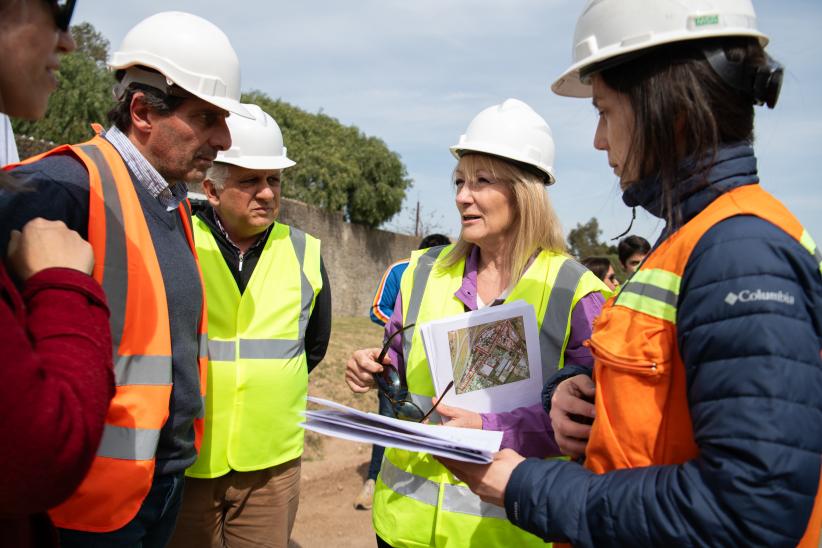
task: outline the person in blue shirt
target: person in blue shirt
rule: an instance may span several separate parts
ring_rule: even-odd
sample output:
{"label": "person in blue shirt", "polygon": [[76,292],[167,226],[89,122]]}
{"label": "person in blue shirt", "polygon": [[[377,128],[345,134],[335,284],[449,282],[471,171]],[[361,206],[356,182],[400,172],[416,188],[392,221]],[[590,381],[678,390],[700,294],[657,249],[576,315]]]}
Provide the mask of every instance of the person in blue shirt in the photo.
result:
{"label": "person in blue shirt", "polygon": [[[371,321],[383,327],[391,316],[400,290],[400,284],[402,276],[409,263],[409,259],[405,258],[390,265],[381,278],[371,305],[370,314]],[[372,453],[367,476],[362,489],[355,499],[354,504],[355,509],[371,509],[375,482],[381,466],[384,450],[383,446],[373,445]],[[425,236],[421,241],[418,249],[424,249],[432,247],[451,244],[451,240],[447,236],[435,233]],[[390,404],[383,394],[378,390],[379,406],[380,415],[392,416]]]}

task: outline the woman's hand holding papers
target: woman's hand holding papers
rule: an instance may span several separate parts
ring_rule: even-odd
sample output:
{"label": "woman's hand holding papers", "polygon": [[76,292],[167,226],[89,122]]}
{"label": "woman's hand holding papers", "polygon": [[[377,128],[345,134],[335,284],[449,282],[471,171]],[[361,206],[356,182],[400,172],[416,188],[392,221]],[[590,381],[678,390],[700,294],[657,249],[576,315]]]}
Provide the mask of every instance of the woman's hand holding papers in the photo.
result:
{"label": "woman's hand holding papers", "polygon": [[[371,348],[356,350],[349,359],[346,366],[345,380],[351,390],[356,393],[365,393],[375,386],[374,374],[379,373],[383,371],[383,366],[375,361],[379,356],[380,352],[380,348]],[[383,361],[384,365],[390,363],[390,359],[386,357]]]}
{"label": "woman's hand holding papers", "polygon": [[[464,409],[445,405],[441,403],[437,408],[437,413],[444,418],[443,425],[448,426],[479,429],[483,429],[481,414]],[[436,403],[437,399],[435,396],[431,403]]]}
{"label": "woman's hand holding papers", "polygon": [[438,461],[448,468],[455,477],[468,485],[470,489],[484,501],[498,506],[503,507],[506,488],[514,469],[526,459],[511,449],[504,449],[494,454],[494,461],[490,464],[474,464],[436,457]]}

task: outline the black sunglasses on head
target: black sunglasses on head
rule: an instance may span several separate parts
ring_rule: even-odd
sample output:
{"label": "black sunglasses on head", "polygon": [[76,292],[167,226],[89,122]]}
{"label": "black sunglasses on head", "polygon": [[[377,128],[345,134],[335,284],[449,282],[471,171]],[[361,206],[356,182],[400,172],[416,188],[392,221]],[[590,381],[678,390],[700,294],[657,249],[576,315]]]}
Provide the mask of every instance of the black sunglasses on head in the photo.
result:
{"label": "black sunglasses on head", "polygon": [[53,16],[55,24],[60,31],[68,31],[71,20],[76,3],[76,0],[45,0],[52,8]]}
{"label": "black sunglasses on head", "polygon": [[[450,382],[430,411],[425,412],[416,404],[407,398],[408,389],[402,382],[397,369],[391,365],[384,365],[382,373],[374,373],[374,377],[379,391],[389,400],[395,418],[416,422],[424,422],[434,411],[447,393],[453,386],[453,381]],[[392,340],[395,336],[416,325],[411,323],[392,333],[388,336],[376,361],[381,364],[386,355]]]}

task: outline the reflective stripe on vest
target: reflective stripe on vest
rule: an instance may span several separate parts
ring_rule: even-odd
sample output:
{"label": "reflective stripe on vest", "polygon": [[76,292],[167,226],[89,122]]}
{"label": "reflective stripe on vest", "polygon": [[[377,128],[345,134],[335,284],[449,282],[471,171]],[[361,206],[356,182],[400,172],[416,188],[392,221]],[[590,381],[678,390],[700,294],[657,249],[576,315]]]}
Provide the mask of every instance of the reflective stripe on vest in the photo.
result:
{"label": "reflective stripe on vest", "polygon": [[204,270],[210,317],[209,360],[209,375],[214,387],[206,397],[206,409],[210,419],[200,457],[186,472],[188,476],[198,478],[216,478],[233,470],[248,471],[267,468],[301,456],[303,447],[303,430],[299,427],[300,413],[304,411],[308,380],[304,337],[315,299],[322,287],[319,241],[299,230],[280,223],[274,224],[261,244],[262,250],[246,287],[241,293],[211,229],[201,218],[195,218],[196,247]]}
{"label": "reflective stripe on vest", "polygon": [[[412,293],[410,297],[407,316],[403,320],[405,325],[416,323],[429,276],[436,260],[445,246],[436,246],[429,249],[420,256],[414,272],[414,279]],[[416,329],[405,331],[401,334],[402,340],[403,355],[409,357],[413,334]]]}
{"label": "reflective stripe on vest", "polygon": [[564,347],[566,328],[572,311],[573,299],[577,287],[582,277],[587,270],[583,265],[573,260],[566,260],[561,266],[551,291],[539,335],[543,378],[544,383],[554,373],[559,370],[563,358],[562,353]]}
{"label": "reflective stripe on vest", "polygon": [[[397,493],[431,506],[437,506],[440,486],[438,483],[402,470],[394,465],[387,459],[383,459],[380,471],[380,478],[385,485]],[[505,510],[498,506],[483,502],[479,497],[472,493],[468,487],[460,485],[443,484],[443,498],[442,509],[447,511],[461,513],[481,517],[491,517],[501,519],[507,519]]]}
{"label": "reflective stripe on vest", "polygon": [[97,454],[102,457],[107,457],[116,459],[139,460],[149,460],[153,458],[159,440],[160,430],[153,430],[133,428],[127,428],[106,424]]}
{"label": "reflective stripe on vest", "polygon": [[800,238],[800,244],[804,247],[812,254],[819,265],[820,272],[822,273],[822,250],[819,249],[810,235],[804,228]]}
{"label": "reflective stripe on vest", "polygon": [[625,283],[616,299],[615,303],[676,324],[676,311],[679,295],[679,289],[681,282],[681,277],[668,271],[660,269],[650,269],[644,270],[640,269]]}

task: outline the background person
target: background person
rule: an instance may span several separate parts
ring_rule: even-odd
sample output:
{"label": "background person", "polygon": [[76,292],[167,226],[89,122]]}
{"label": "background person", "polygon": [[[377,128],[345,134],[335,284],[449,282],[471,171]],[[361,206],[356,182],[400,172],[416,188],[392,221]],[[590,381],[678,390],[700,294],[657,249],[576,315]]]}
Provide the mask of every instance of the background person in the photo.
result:
{"label": "background person", "polygon": [[199,269],[192,247],[189,214],[185,202],[186,182],[200,182],[218,152],[231,146],[225,119],[230,112],[249,115],[240,105],[239,61],[227,37],[214,24],[188,13],[166,12],[149,17],[131,29],[109,62],[118,80],[115,90],[117,103],[109,115],[114,125],[85,144],[59,147],[31,160],[13,172],[25,179],[25,190],[0,199],[0,249],[5,250],[7,235],[36,216],[61,221],[91,243],[97,261],[94,273],[103,283],[111,313],[116,392],[107,416],[102,441],[89,473],[70,499],[50,511],[51,518],[60,528],[62,546],[88,546],[98,544],[164,546],[172,534],[181,498],[184,470],[194,462],[201,439],[206,366],[205,345],[205,313]]}
{"label": "background person", "polygon": [[636,271],[651,249],[650,243],[645,239],[636,235],[629,235],[619,241],[618,248],[618,254],[619,260],[623,268],[630,274]]}
{"label": "background person", "polygon": [[304,432],[300,426],[306,406],[308,375],[324,357],[331,333],[331,296],[329,282],[320,255],[320,241],[302,231],[276,221],[280,208],[282,170],[296,164],[287,157],[281,132],[275,120],[255,104],[244,105],[254,118],[229,117],[232,147],[219,153],[202,186],[210,204],[194,218],[194,237],[203,272],[209,309],[209,387],[206,398],[206,429],[198,460],[186,471],[185,493],[178,523],[171,547],[287,547],[298,507]]}
{"label": "background person", "polygon": [[[642,207],[667,222],[654,250],[598,318],[590,343],[595,357],[596,416],[585,451],[585,469],[575,463],[526,460],[511,451],[500,452],[491,466],[448,465],[486,500],[505,505],[510,520],[545,539],[568,539],[576,546],[671,545],[819,546],[822,517],[820,466],[822,462],[822,356],[822,254],[792,214],[759,185],[753,145],[753,105],[776,103],[783,69],[762,50],[768,39],[758,30],[752,5],[745,1],[601,0],[589,2],[578,21],[574,43],[575,63],[552,87],[559,94],[592,98],[600,115],[594,141],[619,175],[626,205]],[[560,384],[551,413],[553,424],[561,390]],[[643,43],[626,37],[648,37]]]}
{"label": "background person", "polygon": [[615,291],[619,285],[619,281],[617,278],[610,260],[606,257],[586,257],[580,261],[584,266],[590,270],[601,280],[606,284],[610,290]]}
{"label": "background person", "polygon": [[[403,259],[390,265],[381,278],[373,300],[370,312],[371,321],[381,326],[385,326],[392,314],[399,294],[401,278],[407,267],[410,259]],[[372,445],[371,459],[369,465],[366,479],[360,492],[355,499],[353,504],[355,509],[371,509],[376,479],[379,473],[384,451],[384,447],[377,445]],[[422,239],[418,249],[447,245],[451,243],[447,236],[440,234],[430,234]],[[382,392],[377,391],[379,406],[379,414],[387,416],[393,416],[389,401]]]}
{"label": "background person", "polygon": [[[75,490],[90,467],[102,434],[105,415],[114,392],[108,311],[103,290],[90,275],[94,262],[91,246],[63,223],[39,218],[27,222],[13,235],[4,261],[0,261],[0,346],[4,350],[0,366],[0,466],[0,545],[19,547],[56,545],[56,534],[45,511],[63,501]],[[56,86],[53,73],[59,66],[59,57],[76,47],[68,29],[75,2],[62,5],[40,0],[0,0],[0,133],[8,129],[9,142],[0,137],[0,154],[6,160],[17,161],[5,156],[6,146],[17,155],[6,114],[31,120],[43,117],[49,96]],[[22,182],[8,172],[0,171],[0,199],[7,199]],[[20,283],[20,289],[12,282],[11,275]]]}
{"label": "background person", "polygon": [[[545,186],[553,183],[554,144],[548,124],[526,104],[513,98],[479,112],[451,152],[459,159],[453,177],[456,190],[456,205],[463,222],[459,241],[455,245],[414,252],[402,280],[400,296],[386,330],[386,336],[413,322],[417,327],[391,339],[389,362],[397,367],[407,384],[410,398],[424,411],[432,408],[433,386],[418,327],[430,321],[497,304],[521,299],[534,305],[540,333],[540,348],[544,379],[568,362],[592,363],[592,357],[581,343],[589,337],[593,318],[597,315],[607,289],[595,276],[567,255],[562,230],[550,204]],[[501,509],[481,502],[429,455],[393,449],[386,450],[374,497],[373,521],[380,546],[466,546],[474,543],[490,546],[543,546],[541,539],[510,526]],[[456,408],[438,408],[450,425],[504,431],[502,444],[539,457],[558,454],[546,415],[540,404],[508,412],[480,414]],[[353,392],[365,392],[374,385],[373,375],[384,367],[374,361],[381,349],[357,350],[349,361],[346,379]]]}

